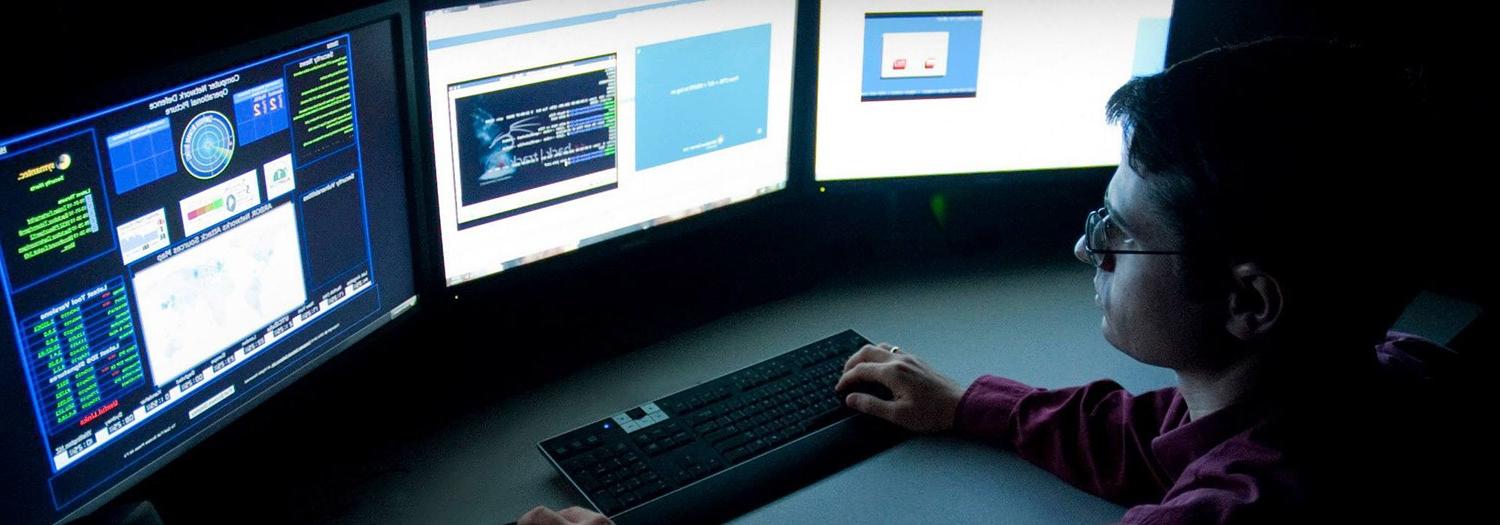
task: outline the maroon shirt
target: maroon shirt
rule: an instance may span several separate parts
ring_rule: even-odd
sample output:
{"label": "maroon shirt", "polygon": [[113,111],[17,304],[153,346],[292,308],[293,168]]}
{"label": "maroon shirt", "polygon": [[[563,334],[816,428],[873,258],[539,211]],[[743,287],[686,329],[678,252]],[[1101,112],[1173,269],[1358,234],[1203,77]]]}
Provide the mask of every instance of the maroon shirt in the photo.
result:
{"label": "maroon shirt", "polygon": [[[1192,422],[1182,395],[1173,387],[1133,396],[1113,381],[1098,381],[1084,386],[1051,390],[1032,387],[1004,378],[984,376],[969,387],[960,402],[954,426],[959,433],[1000,444],[1073,485],[1108,500],[1130,507],[1120,521],[1133,524],[1178,523],[1256,523],[1308,516],[1316,498],[1332,493],[1309,486],[1316,477],[1318,458],[1339,455],[1310,453],[1288,457],[1288,444],[1298,436],[1296,429],[1313,428],[1317,425],[1284,424],[1264,402],[1234,404]],[[1434,365],[1451,369],[1457,356],[1440,345],[1393,331],[1372,355],[1370,371],[1375,394],[1347,396],[1379,403],[1389,394],[1407,398],[1403,392],[1431,383]],[[1358,476],[1363,464],[1373,475],[1387,474],[1398,480],[1415,477],[1413,473],[1362,457],[1323,469]],[[1391,486],[1385,481],[1368,481],[1354,501],[1381,497],[1371,492]],[[1351,431],[1342,439],[1372,442],[1358,427],[1340,419],[1336,428]],[[1317,507],[1343,515],[1351,507],[1341,502]],[[1332,426],[1309,431],[1313,441],[1330,437]],[[1319,487],[1354,487],[1341,479]],[[1421,458],[1409,464],[1432,465],[1431,458]],[[1410,495],[1397,488],[1391,499]],[[1328,449],[1354,450],[1340,443]],[[1316,403],[1317,395],[1304,395],[1303,399]]]}

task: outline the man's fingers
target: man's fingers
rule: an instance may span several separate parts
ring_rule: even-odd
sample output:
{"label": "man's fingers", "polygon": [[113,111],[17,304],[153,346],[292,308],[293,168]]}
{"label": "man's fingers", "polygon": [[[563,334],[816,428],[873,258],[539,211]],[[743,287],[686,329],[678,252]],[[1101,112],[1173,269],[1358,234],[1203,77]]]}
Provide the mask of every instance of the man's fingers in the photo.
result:
{"label": "man's fingers", "polygon": [[889,351],[889,349],[874,345],[866,345],[857,352],[846,361],[844,368],[846,372],[861,363],[881,363],[889,360],[895,355]]}
{"label": "man's fingers", "polygon": [[856,392],[848,395],[845,400],[846,405],[855,410],[864,413],[887,420],[893,420],[895,409],[895,402],[883,400],[869,394]]}
{"label": "man's fingers", "polygon": [[576,521],[594,514],[593,512],[578,506],[572,506],[557,512],[558,514],[567,519],[572,521]]}
{"label": "man's fingers", "polygon": [[591,510],[582,507],[574,506],[563,510],[558,513],[563,517],[574,523],[591,525],[612,523],[606,517]]}
{"label": "man's fingers", "polygon": [[537,506],[521,516],[517,522],[518,525],[566,525],[566,521],[556,512],[544,506]]}
{"label": "man's fingers", "polygon": [[608,518],[592,511],[578,506],[570,507],[561,511],[554,511],[544,506],[538,506],[527,512],[517,521],[517,525],[605,525],[613,523]]}
{"label": "man's fingers", "polygon": [[856,383],[867,382],[876,383],[890,387],[883,379],[886,375],[883,364],[866,362],[857,364],[843,373],[834,388],[835,391],[844,391]]}

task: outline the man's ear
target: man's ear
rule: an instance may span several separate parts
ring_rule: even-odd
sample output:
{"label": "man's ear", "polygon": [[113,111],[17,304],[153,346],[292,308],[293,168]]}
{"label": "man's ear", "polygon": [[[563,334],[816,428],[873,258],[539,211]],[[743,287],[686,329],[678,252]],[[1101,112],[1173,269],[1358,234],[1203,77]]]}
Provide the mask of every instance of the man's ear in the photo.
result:
{"label": "man's ear", "polygon": [[1226,322],[1226,328],[1233,337],[1245,341],[1263,337],[1272,330],[1284,315],[1284,291],[1280,282],[1260,265],[1254,262],[1239,263],[1232,268],[1232,283],[1228,300],[1228,318]]}

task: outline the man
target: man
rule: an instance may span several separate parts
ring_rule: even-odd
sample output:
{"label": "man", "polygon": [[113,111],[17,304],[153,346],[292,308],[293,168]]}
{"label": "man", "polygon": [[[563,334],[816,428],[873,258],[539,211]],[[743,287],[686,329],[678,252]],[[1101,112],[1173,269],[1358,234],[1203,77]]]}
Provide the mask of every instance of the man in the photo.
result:
{"label": "man", "polygon": [[[955,432],[1004,446],[1084,490],[1128,507],[1125,523],[1221,523],[1348,520],[1367,521],[1431,520],[1461,515],[1456,463],[1471,449],[1454,423],[1468,420],[1449,379],[1457,356],[1424,340],[1387,331],[1413,292],[1409,276],[1422,251],[1412,247],[1422,214],[1414,182],[1424,179],[1426,117],[1414,76],[1359,48],[1314,40],[1278,39],[1214,50],[1123,86],[1110,99],[1106,114],[1126,132],[1121,164],[1108,185],[1103,206],[1089,215],[1074,254],[1097,269],[1094,280],[1105,339],[1132,358],[1176,371],[1179,386],[1135,396],[1109,381],[1051,391],[988,375],[964,389],[912,355],[885,345],[865,347],[849,360],[837,389],[876,382],[892,392],[890,399],[850,392],[847,405],[918,432]],[[560,514],[538,507],[522,523],[571,523],[600,518],[578,508]]]}

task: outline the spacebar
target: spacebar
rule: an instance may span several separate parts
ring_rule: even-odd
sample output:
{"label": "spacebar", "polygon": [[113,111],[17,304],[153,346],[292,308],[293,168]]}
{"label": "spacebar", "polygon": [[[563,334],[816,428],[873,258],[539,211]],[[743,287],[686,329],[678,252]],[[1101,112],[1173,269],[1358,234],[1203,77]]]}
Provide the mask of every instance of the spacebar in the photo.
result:
{"label": "spacebar", "polygon": [[838,406],[804,419],[801,423],[804,429],[809,432],[816,430],[838,419],[842,414],[842,406]]}

